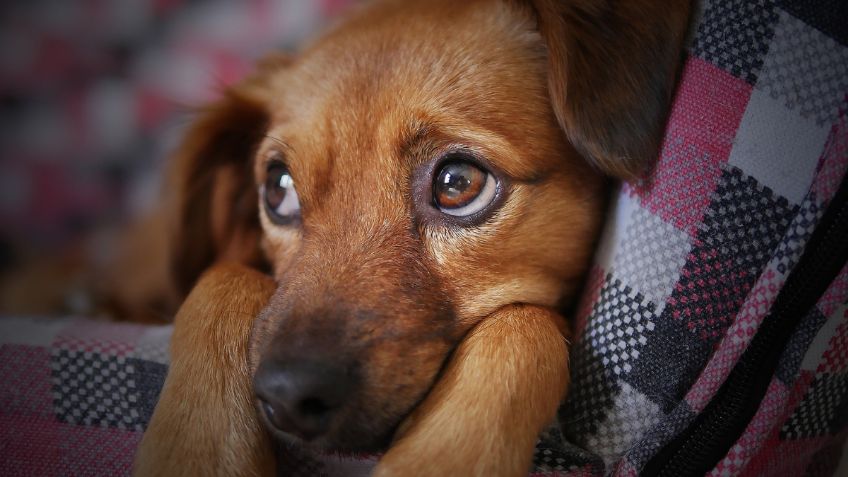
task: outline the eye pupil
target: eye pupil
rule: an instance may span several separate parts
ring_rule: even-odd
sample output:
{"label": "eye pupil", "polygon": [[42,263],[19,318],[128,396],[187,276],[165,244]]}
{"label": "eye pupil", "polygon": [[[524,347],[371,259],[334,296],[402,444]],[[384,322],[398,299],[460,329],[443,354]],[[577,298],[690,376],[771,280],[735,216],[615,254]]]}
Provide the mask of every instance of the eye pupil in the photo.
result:
{"label": "eye pupil", "polygon": [[468,189],[471,184],[471,179],[461,174],[452,173],[448,170],[445,171],[443,184],[444,188],[443,193],[450,195],[459,195]]}
{"label": "eye pupil", "polygon": [[275,164],[268,167],[268,172],[265,189],[265,194],[266,202],[271,209],[276,209],[282,202],[285,198],[287,186],[291,182],[291,178],[287,170],[284,165]]}

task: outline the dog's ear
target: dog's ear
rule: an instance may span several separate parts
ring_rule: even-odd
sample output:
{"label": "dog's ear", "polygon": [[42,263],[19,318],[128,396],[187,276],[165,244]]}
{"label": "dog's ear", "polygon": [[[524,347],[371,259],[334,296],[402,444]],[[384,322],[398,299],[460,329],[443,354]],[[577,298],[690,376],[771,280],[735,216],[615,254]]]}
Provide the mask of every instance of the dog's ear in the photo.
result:
{"label": "dog's ear", "polygon": [[547,47],[549,93],[558,121],[577,150],[604,172],[617,178],[632,179],[644,172],[657,156],[659,143],[675,78],[682,58],[682,44],[688,24],[690,0],[530,0],[537,14],[538,27]]}
{"label": "dog's ear", "polygon": [[253,176],[253,161],[256,148],[267,131],[269,116],[269,79],[277,69],[284,67],[288,59],[281,57],[273,57],[262,61],[252,76],[225,91],[221,99],[199,111],[199,116],[190,126],[177,152],[170,175],[170,189],[173,194],[172,210],[171,269],[175,283],[183,295],[188,293],[201,273],[216,261],[226,260],[260,268],[266,265],[260,248],[261,228],[258,216],[258,198]]}

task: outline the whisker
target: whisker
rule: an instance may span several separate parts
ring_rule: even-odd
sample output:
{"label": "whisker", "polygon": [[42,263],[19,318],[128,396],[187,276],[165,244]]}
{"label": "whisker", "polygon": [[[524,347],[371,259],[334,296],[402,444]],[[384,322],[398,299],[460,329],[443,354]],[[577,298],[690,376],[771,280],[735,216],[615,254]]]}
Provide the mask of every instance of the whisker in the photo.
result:
{"label": "whisker", "polygon": [[287,151],[294,151],[294,149],[288,143],[281,139],[267,134],[262,135],[266,138],[270,139],[279,145]]}

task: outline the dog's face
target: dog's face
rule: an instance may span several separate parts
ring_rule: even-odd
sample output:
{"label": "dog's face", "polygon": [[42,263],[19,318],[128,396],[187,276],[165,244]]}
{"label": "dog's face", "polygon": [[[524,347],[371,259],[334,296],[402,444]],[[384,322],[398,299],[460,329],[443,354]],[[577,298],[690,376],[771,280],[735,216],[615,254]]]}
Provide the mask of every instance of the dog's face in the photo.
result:
{"label": "dog's face", "polygon": [[[204,131],[228,121],[240,123],[223,128],[236,133],[190,139],[187,156],[204,151],[222,156],[214,174],[204,173],[208,193],[202,204],[220,211],[203,219],[215,241],[212,252],[188,252],[254,261],[260,249],[280,286],[258,320],[251,338],[260,411],[274,433],[332,449],[375,450],[387,445],[395,428],[426,395],[454,347],[477,322],[506,304],[523,303],[552,307],[571,297],[585,270],[602,215],[603,175],[582,158],[566,137],[569,115],[549,88],[551,55],[531,7],[499,0],[476,1],[386,2],[358,13],[290,61],[272,62],[245,84],[199,130]],[[249,156],[252,173],[227,157]],[[204,168],[194,161],[188,176]]]}
{"label": "dog's face", "polygon": [[531,16],[498,2],[480,3],[453,2],[438,6],[397,8],[339,28],[273,77],[272,121],[256,155],[255,168],[265,249],[281,286],[256,328],[263,366],[286,368],[308,361],[309,372],[332,372],[336,385],[344,387],[344,398],[324,431],[312,431],[312,423],[294,423],[290,428],[328,447],[373,448],[383,443],[397,423],[427,392],[452,348],[475,323],[501,306],[521,302],[553,307],[584,270],[599,220],[600,178],[567,144],[547,97],[544,48]]}

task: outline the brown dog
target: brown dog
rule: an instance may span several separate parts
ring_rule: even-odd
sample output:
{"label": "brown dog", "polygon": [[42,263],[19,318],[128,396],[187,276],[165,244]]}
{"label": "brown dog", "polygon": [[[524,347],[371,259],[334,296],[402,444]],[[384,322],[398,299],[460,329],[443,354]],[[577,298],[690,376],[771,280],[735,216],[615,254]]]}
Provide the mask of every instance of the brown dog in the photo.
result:
{"label": "brown dog", "polygon": [[[172,368],[136,462],[137,475],[261,475],[273,472],[271,446],[260,420],[274,437],[332,450],[372,451],[390,448],[377,467],[379,475],[519,475],[528,470],[537,433],[552,419],[566,389],[568,373],[564,321],[555,310],[569,303],[581,283],[603,214],[605,174],[619,178],[635,177],[655,155],[688,17],[688,1],[515,1],[499,0],[404,2],[381,1],[357,12],[294,59],[272,58],[261,65],[256,75],[232,89],[193,126],[181,150],[174,175],[179,227],[173,250],[178,285],[187,291],[210,266],[178,313],[172,345]],[[212,264],[226,260],[272,270],[273,280],[243,267]]]}

